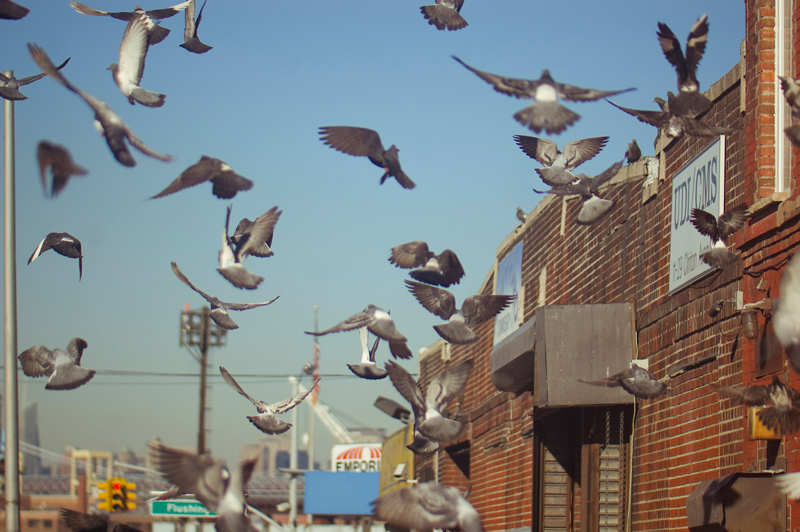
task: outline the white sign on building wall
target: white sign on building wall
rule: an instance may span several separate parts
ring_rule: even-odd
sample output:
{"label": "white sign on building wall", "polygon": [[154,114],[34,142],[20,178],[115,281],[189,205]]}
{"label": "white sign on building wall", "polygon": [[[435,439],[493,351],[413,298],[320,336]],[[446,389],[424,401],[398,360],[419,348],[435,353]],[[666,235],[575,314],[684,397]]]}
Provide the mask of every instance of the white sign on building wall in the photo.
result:
{"label": "white sign on building wall", "polygon": [[712,270],[710,266],[700,260],[700,255],[712,247],[710,238],[699,233],[690,221],[692,209],[697,208],[704,210],[718,217],[723,212],[724,200],[725,137],[721,136],[674,175],[672,185],[672,205],[671,222],[669,290],[670,294],[682,288]]}
{"label": "white sign on building wall", "polygon": [[504,309],[495,317],[494,338],[493,345],[497,345],[501,340],[508,336],[519,328],[521,305],[520,296],[522,289],[521,281],[522,277],[522,263],[523,241],[520,241],[498,265],[497,270],[495,293],[499,295],[515,295],[516,297],[509,306]]}

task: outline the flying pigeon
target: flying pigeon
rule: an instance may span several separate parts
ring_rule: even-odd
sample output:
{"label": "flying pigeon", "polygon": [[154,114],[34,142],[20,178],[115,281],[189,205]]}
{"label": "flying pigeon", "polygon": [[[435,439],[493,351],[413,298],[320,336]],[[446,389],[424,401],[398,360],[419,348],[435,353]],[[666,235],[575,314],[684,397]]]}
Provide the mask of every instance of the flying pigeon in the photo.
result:
{"label": "flying pigeon", "polygon": [[459,530],[463,532],[483,532],[483,526],[479,514],[456,488],[432,482],[425,482],[388,493],[373,501],[375,517],[399,528],[426,531],[435,529],[450,530]]}
{"label": "flying pigeon", "polygon": [[78,388],[92,379],[96,372],[82,367],[80,363],[83,351],[88,345],[84,339],[75,337],[71,340],[65,351],[59,348],[51,350],[42,345],[36,345],[22,352],[18,357],[21,363],[24,374],[30,377],[50,376],[45,389],[52,390],[70,390]]}
{"label": "flying pigeon", "polygon": [[700,255],[701,260],[710,266],[720,269],[724,269],[737,261],[739,256],[729,251],[726,244],[727,239],[735,232],[743,228],[748,217],[748,205],[739,205],[726,211],[717,219],[714,215],[698,208],[693,208],[691,212],[690,221],[699,232],[710,237],[713,245],[710,250]]}
{"label": "flying pigeon", "polygon": [[251,190],[254,182],[234,172],[231,166],[221,160],[203,155],[198,162],[184,170],[178,177],[163,190],[150,199],[160,198],[207,181],[213,182],[212,193],[220,199],[231,199],[240,191]]}
{"label": "flying pigeon", "polygon": [[79,281],[82,277],[82,255],[81,244],[79,240],[68,233],[62,232],[61,233],[53,232],[47,235],[39,244],[28,260],[27,264],[29,264],[47,250],[52,249],[59,254],[71,258],[77,258],[79,266]]}
{"label": "flying pigeon", "polygon": [[479,337],[473,332],[472,328],[488,320],[510,305],[516,296],[512,295],[475,295],[467,297],[463,302],[461,308],[456,308],[455,298],[451,292],[434,286],[406,279],[405,283],[409,290],[425,309],[444,320],[448,320],[447,323],[437,325],[433,327],[440,336],[447,341],[454,344],[468,344],[477,341]]}
{"label": "flying pigeon", "polygon": [[615,163],[600,174],[592,178],[584,174],[579,174],[575,183],[553,187],[548,192],[561,196],[577,194],[582,197],[582,205],[577,217],[577,223],[581,225],[591,225],[603,218],[616,203],[612,200],[602,198],[597,195],[600,187],[614,177],[623,166],[623,161]]}
{"label": "flying pigeon", "polygon": [[195,20],[196,0],[189,0],[188,5],[185,11],[185,23],[184,38],[185,42],[179,46],[189,51],[197,54],[201,54],[209,51],[212,47],[200,41],[197,35],[197,29],[202,18],[202,13],[207,0],[205,0]]}
{"label": "flying pigeon", "polygon": [[146,90],[139,86],[144,71],[146,55],[149,47],[149,36],[151,32],[149,28],[153,26],[152,21],[142,12],[134,15],[127,24],[120,47],[119,56],[119,63],[113,63],[107,68],[112,71],[114,81],[132,106],[136,102],[148,107],[161,107],[165,102],[166,95]]}
{"label": "flying pigeon", "polygon": [[44,72],[66,87],[80,96],[95,112],[95,121],[99,124],[98,128],[105,137],[108,145],[117,160],[122,164],[130,167],[135,166],[136,163],[125,143],[125,138],[136,148],[146,155],[167,162],[172,160],[171,156],[158,154],[145,145],[122,120],[104,101],[95,98],[77,88],[59,72],[55,68],[52,62],[42,48],[29,43],[28,47],[33,58]]}
{"label": "flying pigeon", "polygon": [[377,132],[366,128],[347,126],[326,126],[319,128],[322,141],[329,146],[344,153],[355,156],[366,156],[374,165],[384,168],[384,173],[380,180],[380,184],[384,183],[389,176],[393,176],[401,186],[407,189],[413,189],[416,185],[405,173],[401,168],[398,156],[398,148],[393,144],[387,151],[383,146],[382,142]]}
{"label": "flying pigeon", "polygon": [[474,365],[471,359],[455,365],[449,365],[431,381],[424,393],[419,384],[403,367],[391,360],[386,362],[386,369],[393,384],[398,391],[410,404],[415,417],[415,426],[423,437],[435,442],[445,443],[455,440],[463,429],[463,423],[457,420],[446,416],[445,411],[449,404],[463,392]]}
{"label": "flying pigeon", "polygon": [[686,116],[680,115],[670,111],[659,111],[641,110],[622,107],[608,100],[605,100],[615,107],[635,117],[640,121],[654,126],[663,132],[670,139],[681,137],[683,135],[705,137],[724,135],[729,135],[736,130],[732,128],[713,126],[709,125],[699,120]]}
{"label": "flying pigeon", "polygon": [[246,243],[240,246],[236,246],[228,233],[231,210],[230,205],[227,210],[226,224],[222,236],[222,246],[218,256],[219,267],[217,271],[235,286],[239,288],[253,290],[264,280],[264,278],[249,271],[243,266],[243,262],[248,255],[248,250],[252,247],[258,246],[258,242],[261,240],[260,236],[255,236],[248,241],[249,245]]}
{"label": "flying pigeon", "polygon": [[253,425],[266,434],[280,434],[289,430],[292,425],[277,418],[275,414],[282,414],[287,412],[301,403],[313,390],[318,384],[320,379],[317,379],[312,387],[305,391],[297,394],[290,398],[274,403],[268,403],[257,400],[245,392],[237,382],[224,367],[220,366],[219,369],[224,381],[237,392],[252,402],[260,414],[247,417]]}
{"label": "flying pigeon", "polygon": [[642,155],[641,150],[635,138],[628,145],[625,156],[629,164],[636,162],[640,160]]}
{"label": "flying pigeon", "polygon": [[446,287],[459,283],[465,272],[455,252],[446,248],[442,253],[436,254],[431,251],[425,241],[413,241],[393,247],[390,254],[389,262],[401,268],[415,268],[408,274],[413,278],[426,283]]}
{"label": "flying pigeon", "polygon": [[218,325],[223,328],[229,330],[238,329],[239,326],[233,321],[228,312],[229,310],[238,311],[247,310],[271,304],[278,299],[278,296],[266,302],[246,304],[244,303],[228,303],[207,294],[193,285],[179,268],[175,262],[171,262],[172,269],[176,277],[209,302],[211,310],[210,315],[211,319]]}
{"label": "flying pigeon", "polygon": [[71,176],[76,175],[80,176],[86,175],[88,171],[74,163],[70,153],[65,147],[45,141],[40,141],[37,147],[37,156],[40,172],[40,176],[45,195],[48,196],[47,170],[50,169],[52,174],[52,186],[51,197],[57,197],[66,186]]}
{"label": "flying pigeon", "polygon": [[493,85],[496,91],[513,97],[534,99],[534,103],[513,116],[519,123],[537,133],[544,129],[547,134],[558,134],[577,121],[580,116],[559,103],[559,99],[570,101],[591,101],[634,90],[633,88],[614,91],[604,91],[584,88],[556,82],[551,76],[548,69],[543,70],[541,76],[538,80],[528,80],[505,77],[478,70],[468,65],[453,55],[454,59],[485,81]]}
{"label": "flying pigeon", "polygon": [[29,13],[29,9],[10,0],[0,0],[0,19],[13,20],[18,20],[24,18]]}
{"label": "flying pigeon", "polygon": [[666,58],[675,69],[677,73],[677,84],[679,92],[677,98],[669,92],[668,97],[669,110],[673,113],[683,116],[694,116],[709,110],[713,103],[699,91],[699,85],[696,75],[697,68],[705,50],[708,38],[708,28],[707,15],[703,14],[693,25],[687,39],[685,56],[682,51],[680,41],[666,24],[659,22],[657,34],[659,43]]}
{"label": "flying pigeon", "polygon": [[[0,97],[12,101],[18,101],[27,99],[27,97],[18,90],[18,88],[32,83],[48,75],[43,72],[36,75],[18,79],[12,75],[9,77],[0,71]],[[63,68],[69,62],[71,58],[67,58],[62,64],[55,68],[59,70]]]}
{"label": "flying pigeon", "polygon": [[593,381],[577,379],[581,382],[595,386],[614,387],[621,387],[627,392],[641,399],[649,399],[658,397],[669,392],[668,386],[658,380],[647,370],[633,363],[632,367],[609,377]]}
{"label": "flying pigeon", "polygon": [[372,380],[376,380],[385,378],[387,374],[385,370],[377,366],[375,362],[375,355],[380,341],[380,337],[376,338],[371,349],[368,344],[369,331],[366,326],[359,328],[360,341],[362,349],[361,362],[358,364],[347,364],[348,368],[356,375],[362,378]]}
{"label": "flying pigeon", "polygon": [[246,457],[239,462],[238,467],[231,472],[222,460],[166,446],[158,442],[150,442],[150,454],[153,458],[154,466],[169,482],[175,485],[180,493],[190,493],[209,510],[217,514],[216,527],[219,532],[251,532],[256,530],[246,513],[247,507],[245,489],[257,462],[257,457]]}
{"label": "flying pigeon", "polygon": [[773,375],[772,384],[768,385],[734,386],[719,387],[718,393],[739,403],[749,406],[767,406],[756,413],[758,417],[765,427],[782,435],[794,432],[800,429],[800,393],[780,381],[778,377]]}
{"label": "flying pigeon", "polygon": [[371,304],[362,311],[323,331],[304,331],[308,335],[321,336],[331,333],[354,330],[366,326],[370,332],[389,343],[391,353],[395,358],[407,359],[413,356],[407,345],[407,338],[400,333],[389,313]]}
{"label": "flying pigeon", "polygon": [[67,527],[73,532],[142,532],[142,531],[129,525],[123,523],[113,522],[103,516],[79,512],[64,508],[60,508],[60,512]]}
{"label": "flying pigeon", "polygon": [[254,222],[244,217],[238,224],[231,239],[235,247],[235,254],[245,254],[265,258],[275,255],[271,248],[275,226],[282,213],[276,206],[260,216]]}
{"label": "flying pigeon", "polygon": [[459,14],[465,0],[436,0],[436,4],[422,6],[420,10],[425,19],[439,30],[444,30],[453,31],[462,29],[468,26],[467,21]]}
{"label": "flying pigeon", "polygon": [[789,499],[800,499],[800,472],[794,472],[792,473],[787,473],[774,476],[775,483],[780,491],[786,494]]}
{"label": "flying pigeon", "polygon": [[514,140],[525,154],[539,162],[544,167],[536,169],[544,183],[552,187],[572,183],[576,178],[571,172],[574,168],[596,156],[606,144],[609,137],[593,137],[569,142],[565,144],[563,152],[559,151],[556,143],[547,139],[521,135],[515,135]]}
{"label": "flying pigeon", "polygon": [[[179,12],[188,8],[191,0],[186,1],[171,7],[160,9],[144,11],[138,5],[134,12],[106,12],[92,8],[74,0],[72,0],[69,5],[76,11],[85,15],[98,16],[109,16],[118,20],[129,21],[140,13],[144,13],[151,19],[160,21],[160,20],[174,16]],[[152,45],[162,42],[171,31],[155,23],[148,43]]]}
{"label": "flying pigeon", "polygon": [[800,119],[800,84],[793,78],[789,77],[779,76],[784,97],[786,101],[790,106],[792,118],[796,120]]}
{"label": "flying pigeon", "polygon": [[780,282],[780,288],[778,304],[773,313],[772,324],[775,335],[779,342],[785,349],[794,369],[800,372],[800,254],[795,253],[783,272]]}

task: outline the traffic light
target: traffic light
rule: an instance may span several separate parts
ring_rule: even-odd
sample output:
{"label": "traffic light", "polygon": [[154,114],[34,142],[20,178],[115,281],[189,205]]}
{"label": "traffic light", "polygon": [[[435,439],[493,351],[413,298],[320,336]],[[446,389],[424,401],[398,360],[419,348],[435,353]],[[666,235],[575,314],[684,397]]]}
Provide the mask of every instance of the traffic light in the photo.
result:
{"label": "traffic light", "polygon": [[136,505],[135,500],[136,496],[134,492],[136,485],[120,477],[109,479],[110,503],[112,508],[108,511],[117,512],[136,509]]}
{"label": "traffic light", "polygon": [[112,511],[111,498],[110,481],[103,482],[98,482],[98,509],[108,511]]}

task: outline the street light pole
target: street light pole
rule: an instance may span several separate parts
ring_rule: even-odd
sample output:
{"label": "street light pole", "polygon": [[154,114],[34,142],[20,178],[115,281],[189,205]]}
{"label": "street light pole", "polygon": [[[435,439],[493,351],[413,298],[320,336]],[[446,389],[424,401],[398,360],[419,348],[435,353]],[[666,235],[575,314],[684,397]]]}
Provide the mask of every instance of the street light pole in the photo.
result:
{"label": "street light pole", "polygon": [[[297,474],[292,473],[290,478],[289,495],[290,510],[289,513],[289,527],[291,532],[296,532],[297,506]],[[291,431],[290,442],[290,470],[296,471],[298,468],[298,455],[297,433],[296,429]],[[298,395],[298,379],[295,377],[288,377],[292,387],[291,397]],[[297,408],[291,409],[291,424],[296,427],[298,419]]]}

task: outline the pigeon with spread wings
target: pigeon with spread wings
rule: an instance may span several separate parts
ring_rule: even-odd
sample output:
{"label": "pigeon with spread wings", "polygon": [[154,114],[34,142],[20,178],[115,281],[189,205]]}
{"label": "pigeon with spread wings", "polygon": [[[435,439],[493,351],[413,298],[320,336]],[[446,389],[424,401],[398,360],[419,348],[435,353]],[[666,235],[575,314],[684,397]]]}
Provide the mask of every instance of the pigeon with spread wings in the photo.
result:
{"label": "pigeon with spread wings", "polygon": [[179,45],[188,51],[197,54],[201,54],[209,51],[212,47],[200,41],[197,35],[197,28],[199,27],[202,17],[202,13],[207,1],[204,1],[195,19],[196,0],[189,0],[189,4],[185,11],[185,18],[184,43]]}
{"label": "pigeon with spread wings", "polygon": [[52,174],[52,185],[50,193],[51,197],[56,197],[66,187],[70,177],[86,175],[89,171],[75,164],[70,153],[65,147],[45,141],[40,141],[37,147],[37,158],[39,166],[41,180],[45,195],[48,195],[47,170],[50,169]]}
{"label": "pigeon with spread wings", "polygon": [[713,126],[688,116],[684,116],[670,111],[660,111],[642,110],[623,107],[606,100],[615,107],[645,123],[655,126],[670,139],[678,138],[684,135],[702,137],[709,137],[732,134],[736,129],[725,127]]}
{"label": "pigeon with spread wings", "polygon": [[464,0],[436,0],[436,4],[421,6],[420,11],[429,24],[434,26],[439,30],[455,31],[467,27],[468,23],[460,13]]}
{"label": "pigeon with spread wings", "polygon": [[[32,83],[48,75],[43,72],[39,74],[19,79],[12,75],[8,76],[4,73],[0,71],[0,97],[12,101],[18,101],[27,99],[27,97],[18,90],[18,88]],[[61,70],[71,60],[68,57],[62,64],[54,69]]]}
{"label": "pigeon with spread wings", "polygon": [[52,390],[70,390],[78,388],[92,379],[96,372],[85,368],[80,365],[82,355],[84,350],[88,345],[84,339],[76,337],[70,341],[65,351],[59,348],[52,350],[42,345],[36,345],[22,352],[18,357],[25,375],[32,377],[50,376],[45,389]]}
{"label": "pigeon with spread wings", "polygon": [[595,386],[614,387],[622,387],[625,391],[638,398],[645,399],[649,399],[658,397],[669,392],[667,385],[659,381],[647,370],[635,364],[632,367],[615,374],[609,377],[592,381],[577,379],[581,382]]}
{"label": "pigeon with spread wings", "polygon": [[433,482],[427,482],[414,485],[382,495],[373,502],[375,517],[397,527],[422,531],[439,530],[458,530],[462,532],[483,532],[484,529],[479,514],[458,489]]}
{"label": "pigeon with spread wings", "polygon": [[229,235],[229,224],[232,207],[228,206],[227,211],[226,222],[222,237],[222,247],[218,256],[219,265],[218,272],[236,287],[244,289],[255,289],[265,278],[251,272],[244,267],[243,262],[255,250],[262,250],[261,244],[265,242],[267,236],[273,232],[275,224],[282,211],[277,211],[277,206],[258,218],[247,237],[240,238],[237,243]]}
{"label": "pigeon with spread wings", "polygon": [[145,60],[150,44],[149,39],[151,32],[152,23],[144,13],[137,13],[131,18],[126,27],[121,43],[119,53],[119,63],[113,63],[107,68],[112,72],[113,78],[120,90],[132,105],[136,102],[148,107],[161,107],[165,102],[166,95],[146,90],[139,86],[144,72]]}
{"label": "pigeon with spread wings", "polygon": [[465,273],[456,253],[449,249],[445,249],[442,253],[436,254],[430,250],[427,243],[423,241],[413,241],[393,247],[388,261],[400,268],[415,268],[408,274],[415,279],[430,284],[447,287],[453,284],[458,284]]}
{"label": "pigeon with spread wings", "polygon": [[219,369],[223,378],[228,385],[255,405],[259,413],[258,415],[248,416],[248,420],[256,427],[263,432],[267,434],[280,434],[286,432],[291,428],[291,424],[277,418],[275,414],[282,414],[287,412],[301,403],[314,389],[319,382],[319,378],[308,390],[299,393],[287,399],[274,403],[268,403],[255,399],[244,391],[238,383],[224,367],[220,366]]}
{"label": "pigeon with spread wings", "polygon": [[623,166],[623,162],[619,161],[608,168],[603,172],[593,177],[582,174],[576,175],[577,181],[572,183],[553,187],[548,191],[556,195],[567,196],[576,194],[581,196],[582,202],[576,221],[581,225],[591,225],[602,219],[615,205],[615,201],[598,197],[599,188],[615,176]]}
{"label": "pigeon with spread wings", "polygon": [[773,376],[772,383],[768,385],[730,386],[719,387],[718,394],[731,399],[738,403],[750,406],[767,406],[756,413],[758,417],[765,427],[782,435],[795,432],[800,429],[800,394],[790,386],[781,382],[777,376]]}
{"label": "pigeon with spread wings", "polygon": [[496,91],[517,98],[531,98],[535,102],[514,115],[515,120],[537,133],[544,129],[547,134],[557,134],[562,132],[580,118],[578,114],[560,104],[559,99],[570,101],[592,101],[633,90],[632,88],[622,90],[608,91],[583,88],[557,82],[551,76],[549,70],[543,70],[539,80],[518,79],[496,75],[473,68],[454,55],[455,60],[493,86]]}
{"label": "pigeon with spread wings", "polygon": [[671,112],[683,116],[693,116],[708,111],[713,103],[699,91],[699,85],[696,75],[698,65],[703,55],[707,43],[709,26],[707,20],[707,15],[703,14],[694,23],[687,38],[685,56],[681,49],[681,43],[672,31],[666,24],[659,22],[657,34],[658,40],[665,57],[676,70],[679,92],[677,96],[668,92],[668,105]]}
{"label": "pigeon with spread wings", "polygon": [[54,66],[52,62],[42,48],[29,43],[28,47],[34,60],[44,72],[82,98],[95,112],[95,120],[108,145],[118,162],[126,166],[132,167],[136,164],[125,142],[126,139],[132,145],[146,155],[167,162],[172,160],[171,156],[159,154],[155,152],[143,143],[112,109],[104,102],[80,90],[62,75]]}
{"label": "pigeon with spread wings", "polygon": [[51,232],[42,240],[29,258],[27,264],[29,264],[37,258],[43,253],[50,249],[63,256],[71,258],[77,258],[79,266],[79,281],[82,277],[82,247],[81,243],[78,239],[67,233],[63,232]]}
{"label": "pigeon with spread wings", "polygon": [[407,338],[400,333],[390,314],[370,303],[365,309],[328,329],[321,331],[304,331],[308,335],[321,336],[331,333],[349,331],[363,327],[367,327],[370,332],[389,343],[391,353],[395,358],[407,359],[413,356],[407,345]]}
{"label": "pigeon with spread wings", "polygon": [[723,269],[733,264],[739,259],[739,255],[733,253],[727,249],[727,239],[734,233],[744,227],[748,217],[748,205],[739,205],[724,212],[718,219],[712,214],[698,208],[692,208],[690,221],[699,232],[710,237],[713,245],[710,250],[700,254],[700,259],[707,264],[718,269]]}
{"label": "pigeon with spread wings", "polygon": [[235,253],[264,258],[273,256],[274,252],[271,249],[275,226],[282,213],[276,206],[252,221],[247,218],[243,218],[238,224],[231,239],[235,247]]}
{"label": "pigeon with spread wings", "polygon": [[253,186],[253,181],[242,176],[235,172],[230,165],[219,159],[203,155],[198,162],[192,165],[185,170],[161,192],[150,198],[154,199],[163,197],[208,181],[212,183],[212,194],[221,199],[231,199],[240,191],[250,190]]}
{"label": "pigeon with spread wings", "polygon": [[362,348],[361,361],[359,364],[347,364],[348,368],[356,375],[362,378],[372,380],[384,379],[388,373],[382,368],[378,367],[375,361],[377,349],[380,342],[380,337],[377,337],[371,348],[368,346],[369,332],[366,326],[359,328],[360,343]]}
{"label": "pigeon with spread wings", "polygon": [[[189,6],[191,0],[166,8],[145,11],[138,6],[133,12],[108,12],[95,9],[74,0],[68,4],[76,11],[82,14],[94,16],[108,16],[120,20],[129,21],[134,17],[141,13],[145,14],[151,19],[159,21],[166,18],[172,17]],[[153,45],[162,42],[171,31],[158,24],[154,24],[149,41]]]}
{"label": "pigeon with spread wings", "polygon": [[559,150],[556,143],[550,140],[529,136],[515,135],[514,140],[525,154],[542,164],[544,168],[537,168],[536,171],[544,183],[551,187],[572,183],[577,178],[570,172],[581,164],[593,158],[601,151],[610,137],[596,137],[583,139],[566,143],[562,152]]}

